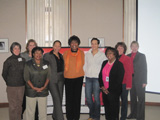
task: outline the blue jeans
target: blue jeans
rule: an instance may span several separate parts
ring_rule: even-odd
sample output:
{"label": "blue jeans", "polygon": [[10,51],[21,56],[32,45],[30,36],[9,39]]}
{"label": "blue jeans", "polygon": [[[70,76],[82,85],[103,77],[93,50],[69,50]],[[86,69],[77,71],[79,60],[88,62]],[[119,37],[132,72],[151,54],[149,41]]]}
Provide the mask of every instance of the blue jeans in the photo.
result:
{"label": "blue jeans", "polygon": [[[100,90],[98,78],[90,78],[86,77],[85,91],[86,101],[89,108],[89,112],[90,118],[97,119],[95,120],[100,120]],[[94,100],[93,102],[92,95],[94,96]]]}

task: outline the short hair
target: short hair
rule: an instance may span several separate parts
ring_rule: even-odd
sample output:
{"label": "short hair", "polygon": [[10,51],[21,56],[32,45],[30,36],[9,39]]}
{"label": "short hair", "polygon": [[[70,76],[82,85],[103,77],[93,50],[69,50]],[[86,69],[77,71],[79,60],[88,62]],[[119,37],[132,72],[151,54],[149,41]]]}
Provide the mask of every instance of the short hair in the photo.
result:
{"label": "short hair", "polygon": [[43,55],[44,52],[42,48],[40,47],[34,47],[32,50],[32,59],[34,57],[34,53],[37,51],[41,51]]}
{"label": "short hair", "polygon": [[110,51],[112,51],[117,59],[118,57],[118,52],[115,48],[111,47],[107,47],[106,51],[105,49],[105,54],[107,57],[107,52]]}
{"label": "short hair", "polygon": [[115,49],[116,49],[120,46],[124,48],[124,52],[123,53],[125,54],[127,50],[127,47],[125,43],[123,42],[119,42],[115,45]]}
{"label": "short hair", "polygon": [[96,40],[99,46],[100,42],[101,41],[97,38],[92,38],[91,40],[91,44],[93,40]]}
{"label": "short hair", "polygon": [[20,49],[21,52],[21,47],[20,43],[16,42],[13,42],[10,47],[10,51],[13,55],[13,48],[16,46],[18,46]]}
{"label": "short hair", "polygon": [[131,48],[132,44],[137,44],[138,48],[139,47],[139,43],[136,41],[132,41],[131,45],[130,46]]}
{"label": "short hair", "polygon": [[54,46],[56,42],[60,43],[60,47],[62,44],[60,41],[61,40],[56,40],[53,42],[53,46]]}
{"label": "short hair", "polygon": [[26,51],[29,52],[28,47],[31,42],[35,42],[34,43],[37,48],[37,44],[35,40],[33,39],[29,39],[26,45]]}
{"label": "short hair", "polygon": [[79,46],[81,42],[78,36],[73,35],[73,36],[70,37],[68,41],[68,45],[70,45],[72,41],[77,41],[77,42]]}

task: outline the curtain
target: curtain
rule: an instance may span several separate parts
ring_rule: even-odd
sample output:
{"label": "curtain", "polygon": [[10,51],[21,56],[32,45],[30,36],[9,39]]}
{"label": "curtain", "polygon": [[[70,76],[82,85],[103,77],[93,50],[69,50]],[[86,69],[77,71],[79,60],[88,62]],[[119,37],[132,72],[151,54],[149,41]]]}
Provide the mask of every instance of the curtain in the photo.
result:
{"label": "curtain", "polygon": [[52,46],[53,41],[58,40],[60,40],[61,41],[63,46],[67,46],[68,45],[67,42],[69,34],[69,0],[27,0],[27,39],[35,39],[39,46],[47,47]]}

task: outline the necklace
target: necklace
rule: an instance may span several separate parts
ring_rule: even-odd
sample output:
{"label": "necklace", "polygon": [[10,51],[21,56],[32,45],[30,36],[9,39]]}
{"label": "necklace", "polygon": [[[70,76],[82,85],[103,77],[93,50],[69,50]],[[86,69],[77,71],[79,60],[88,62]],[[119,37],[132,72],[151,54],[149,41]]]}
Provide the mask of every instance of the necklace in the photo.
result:
{"label": "necklace", "polygon": [[37,67],[40,67],[40,64],[37,64]]}

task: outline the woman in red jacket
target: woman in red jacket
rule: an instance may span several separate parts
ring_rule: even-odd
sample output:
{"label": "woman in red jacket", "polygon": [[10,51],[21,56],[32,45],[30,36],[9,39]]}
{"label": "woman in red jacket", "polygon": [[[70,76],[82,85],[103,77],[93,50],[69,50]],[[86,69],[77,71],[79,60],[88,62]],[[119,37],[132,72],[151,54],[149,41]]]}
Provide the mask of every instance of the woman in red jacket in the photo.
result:
{"label": "woman in red jacket", "polygon": [[121,101],[122,101],[121,111],[121,115],[120,120],[126,120],[127,115],[128,101],[128,90],[130,90],[132,86],[132,79],[133,67],[133,63],[132,65],[131,61],[130,57],[129,57],[125,55],[127,48],[124,42],[118,42],[115,47],[118,51],[119,57],[119,61],[123,64],[124,68],[125,71],[123,80],[122,85]]}

